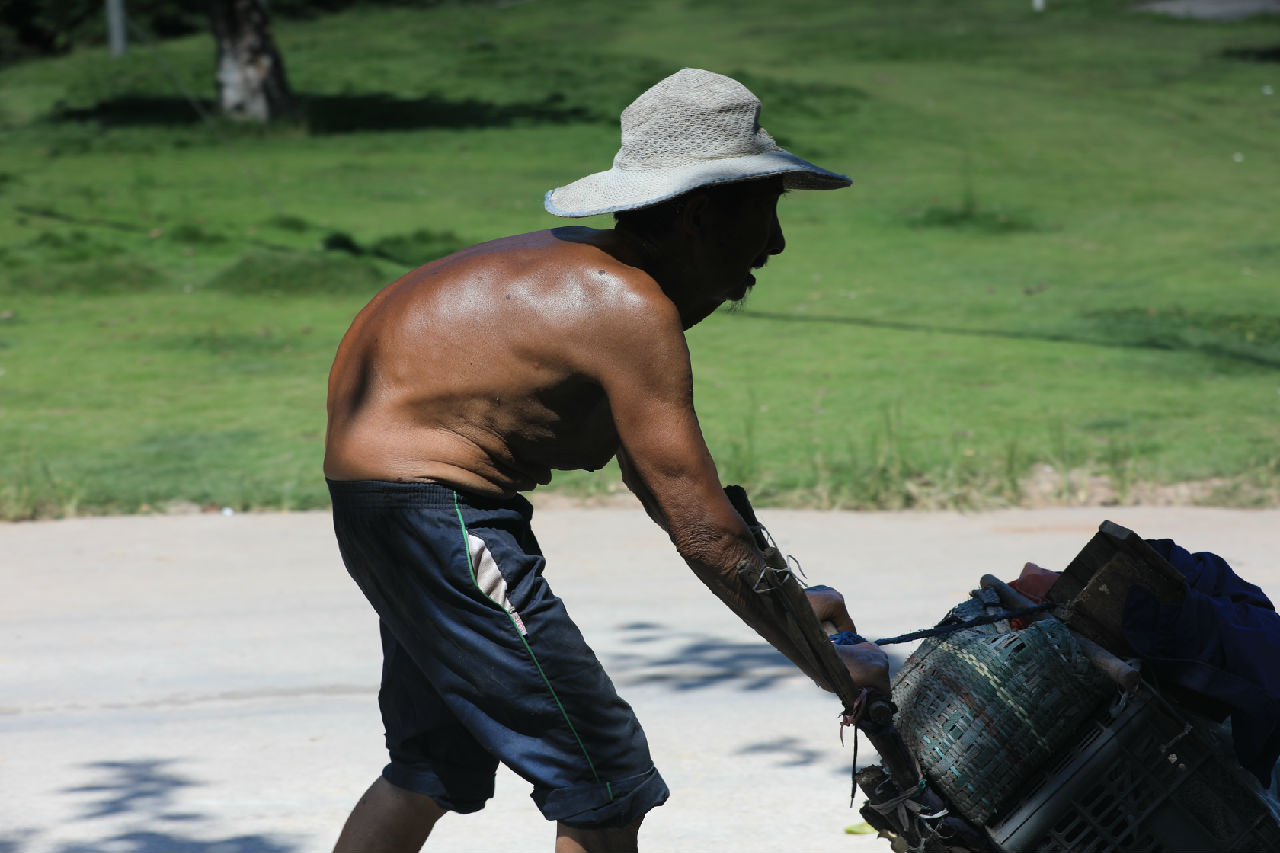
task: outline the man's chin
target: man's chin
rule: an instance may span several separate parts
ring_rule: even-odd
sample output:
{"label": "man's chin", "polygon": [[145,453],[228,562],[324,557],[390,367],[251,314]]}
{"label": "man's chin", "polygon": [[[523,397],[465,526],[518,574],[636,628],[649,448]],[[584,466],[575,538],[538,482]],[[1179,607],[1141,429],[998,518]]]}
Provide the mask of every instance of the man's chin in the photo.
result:
{"label": "man's chin", "polygon": [[751,292],[751,286],[748,286],[737,294],[732,296],[726,302],[728,312],[734,312],[744,309]]}

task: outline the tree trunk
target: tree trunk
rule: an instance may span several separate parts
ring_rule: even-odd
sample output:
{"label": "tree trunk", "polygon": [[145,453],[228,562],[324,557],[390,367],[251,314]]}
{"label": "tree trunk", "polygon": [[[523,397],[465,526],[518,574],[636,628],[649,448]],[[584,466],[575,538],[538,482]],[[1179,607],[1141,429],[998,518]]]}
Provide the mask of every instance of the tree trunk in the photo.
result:
{"label": "tree trunk", "polygon": [[216,80],[222,114],[233,118],[263,122],[291,114],[294,109],[294,100],[286,79],[283,61],[272,38],[267,13],[261,0],[210,0],[210,20],[217,47]]}

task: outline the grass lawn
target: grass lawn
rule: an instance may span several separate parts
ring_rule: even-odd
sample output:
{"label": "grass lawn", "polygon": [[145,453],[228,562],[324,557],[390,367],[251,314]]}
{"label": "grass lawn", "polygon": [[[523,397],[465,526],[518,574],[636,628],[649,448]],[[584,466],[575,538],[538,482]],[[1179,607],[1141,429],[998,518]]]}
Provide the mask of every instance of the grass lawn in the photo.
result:
{"label": "grass lawn", "polygon": [[[176,505],[303,509],[327,504],[321,471],[326,369],[348,321],[378,288],[412,266],[471,242],[560,224],[540,208],[544,191],[610,165],[620,110],[647,86],[684,65],[737,75],[764,100],[763,124],[786,146],[856,181],[841,193],[792,193],[781,204],[789,250],[771,263],[744,309],[719,313],[691,332],[699,415],[725,480],[747,483],[757,503],[884,508],[1169,499],[1240,505],[1280,503],[1280,67],[1280,18],[1209,24],[1129,12],[1123,2],[1061,0],[1037,16],[1026,2],[724,2],[543,0],[519,4],[447,4],[428,10],[372,9],[274,25],[292,85],[304,101],[305,120],[264,130],[211,119],[213,40],[206,35],[138,46],[118,60],[99,49],[0,69],[0,519],[159,510]],[[560,475],[552,487],[590,496],[617,488],[617,472]]]}

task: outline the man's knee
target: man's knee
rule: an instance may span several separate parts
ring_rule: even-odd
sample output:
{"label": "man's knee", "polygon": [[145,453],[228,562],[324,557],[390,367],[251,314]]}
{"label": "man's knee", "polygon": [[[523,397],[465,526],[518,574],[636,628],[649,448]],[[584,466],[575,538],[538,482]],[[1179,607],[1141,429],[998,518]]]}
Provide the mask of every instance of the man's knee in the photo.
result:
{"label": "man's knee", "polygon": [[340,853],[354,853],[359,850],[380,853],[393,850],[415,851],[419,849],[444,811],[431,797],[396,786],[380,776],[363,795],[345,824],[334,849]]}
{"label": "man's knee", "polygon": [[638,831],[643,820],[642,816],[630,824],[619,827],[586,828],[569,826],[563,823],[557,823],[556,853],[634,853],[638,848]]}
{"label": "man's knee", "polygon": [[376,779],[373,786],[378,796],[396,804],[396,807],[412,811],[435,820],[445,813],[446,809],[442,808],[431,796],[407,789],[389,781],[384,775]]}

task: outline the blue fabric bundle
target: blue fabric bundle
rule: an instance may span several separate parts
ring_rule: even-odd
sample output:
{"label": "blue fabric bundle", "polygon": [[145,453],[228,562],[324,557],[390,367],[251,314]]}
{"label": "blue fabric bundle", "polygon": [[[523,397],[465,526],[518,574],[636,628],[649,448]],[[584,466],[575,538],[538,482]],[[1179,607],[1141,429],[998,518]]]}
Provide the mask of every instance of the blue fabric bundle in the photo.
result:
{"label": "blue fabric bundle", "polygon": [[1240,578],[1222,557],[1206,552],[1191,554],[1171,540],[1148,540],[1149,544],[1187,579],[1188,593],[1182,604],[1161,604],[1149,591],[1139,586],[1132,587],[1126,599],[1123,624],[1126,639],[1151,671],[1162,679],[1229,706],[1234,750],[1241,765],[1257,777],[1264,788],[1270,785],[1273,766],[1280,755],[1280,615],[1260,588]]}

